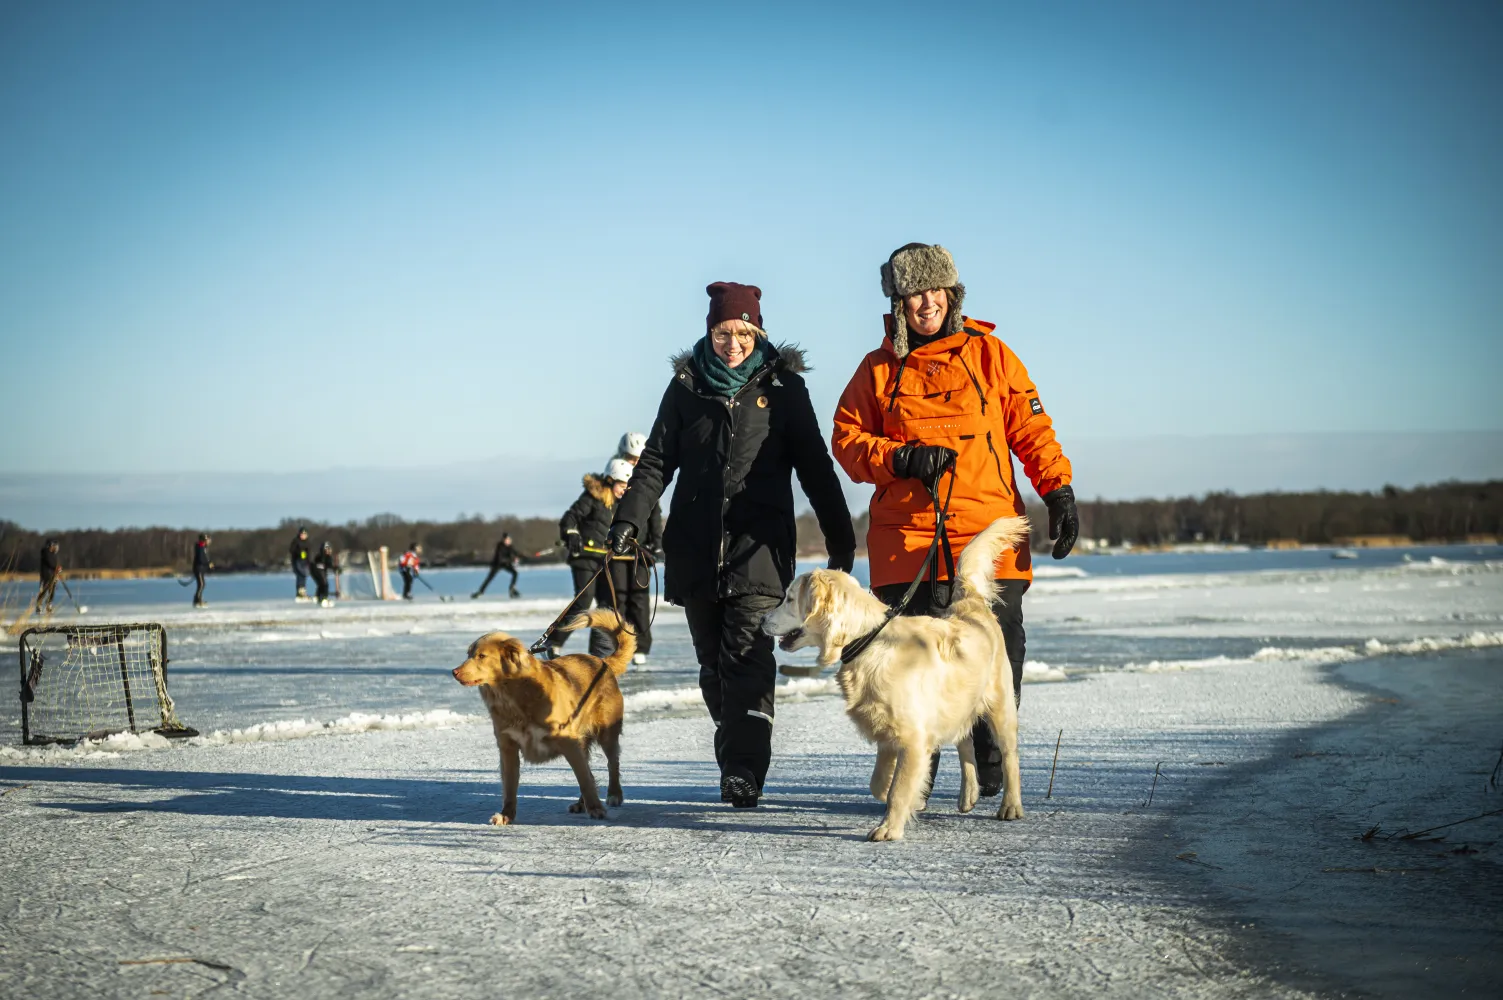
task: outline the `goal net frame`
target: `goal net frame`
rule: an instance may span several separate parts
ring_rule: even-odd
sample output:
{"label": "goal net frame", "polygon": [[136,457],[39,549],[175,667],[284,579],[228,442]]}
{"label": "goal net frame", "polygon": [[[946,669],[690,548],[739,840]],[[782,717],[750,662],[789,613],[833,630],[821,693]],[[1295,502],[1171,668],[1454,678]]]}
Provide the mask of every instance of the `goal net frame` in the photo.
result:
{"label": "goal net frame", "polygon": [[[353,599],[399,600],[400,596],[391,582],[389,547],[381,545],[380,549],[366,550],[363,568],[355,553],[347,553],[347,566],[351,573],[350,584],[343,596]],[[372,593],[364,593],[367,584]]]}
{"label": "goal net frame", "polygon": [[167,689],[167,634],[159,623],[53,625],[28,628],[19,636],[20,693],[23,743],[33,745],[97,740],[119,733],[153,732],[172,739],[200,735],[179,721]]}

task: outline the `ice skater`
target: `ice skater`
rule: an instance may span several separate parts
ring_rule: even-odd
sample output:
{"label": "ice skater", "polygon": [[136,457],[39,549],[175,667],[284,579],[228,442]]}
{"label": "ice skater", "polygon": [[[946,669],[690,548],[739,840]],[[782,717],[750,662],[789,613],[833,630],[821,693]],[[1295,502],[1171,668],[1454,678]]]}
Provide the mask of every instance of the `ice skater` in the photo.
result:
{"label": "ice skater", "polygon": [[309,600],[306,590],[306,582],[310,570],[308,533],[305,527],[300,526],[296,535],[289,548],[289,552],[296,583],[295,600]]}
{"label": "ice skater", "polygon": [[195,546],[192,568],[193,575],[196,585],[193,601],[193,607],[200,608],[207,606],[204,597],[207,573],[214,567],[210,557],[209,548],[212,539],[208,533],[200,533]]}
{"label": "ice skater", "polygon": [[59,541],[55,538],[47,538],[41,548],[39,560],[39,588],[35,603],[35,612],[53,614],[55,591],[62,575],[59,556]]}
{"label": "ice skater", "polygon": [[716,726],[714,744],[722,800],[742,809],[757,806],[771,762],[776,666],[772,638],[761,630],[762,618],[779,604],[794,575],[795,537],[792,479],[795,472],[815,511],[826,542],[830,567],[849,571],[854,561],[855,539],[847,505],[804,383],[804,355],[792,345],[775,347],[765,338],[758,287],[719,281],[706,288],[710,298],[706,335],[672,361],[673,373],[628,489],[615,513],[608,540],[614,554],[630,552],[633,539],[645,538],[652,515],[666,487],[679,475],[663,536],[665,600],[684,607],[696,655],[702,696]]}
{"label": "ice skater", "polygon": [[411,591],[413,582],[419,576],[422,546],[413,541],[399,559],[398,566],[403,582],[403,591],[402,598],[407,601],[412,599]]}
{"label": "ice skater", "polygon": [[321,607],[332,607],[329,584],[331,575],[337,576],[339,572],[336,555],[330,542],[325,541],[311,562],[311,574],[316,584],[316,600]]}
{"label": "ice skater", "polygon": [[512,537],[509,533],[503,533],[495,548],[488,575],[482,583],[477,591],[472,594],[472,599],[477,599],[484,594],[485,590],[498,573],[504,570],[510,574],[509,597],[518,598],[521,594],[517,587],[518,578],[517,565],[523,558],[515,549]]}

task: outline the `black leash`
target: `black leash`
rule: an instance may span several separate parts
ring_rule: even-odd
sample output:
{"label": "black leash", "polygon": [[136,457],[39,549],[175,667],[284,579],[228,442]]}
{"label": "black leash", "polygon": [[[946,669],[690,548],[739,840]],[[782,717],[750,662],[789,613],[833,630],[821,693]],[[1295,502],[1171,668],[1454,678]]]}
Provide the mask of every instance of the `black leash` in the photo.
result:
{"label": "black leash", "polygon": [[[934,567],[937,552],[942,551],[948,579],[947,587],[953,588],[955,581],[954,559],[947,528],[947,517],[956,477],[953,467],[943,507],[939,501],[937,484],[928,488],[936,515],[936,526],[934,536],[918,573],[897,605],[889,608],[881,624],[842,647],[840,659],[843,666],[861,655],[891,621],[907,608],[921,585]],[[933,582],[934,592],[937,596],[940,582],[936,578]],[[948,604],[948,592],[944,603]]]}

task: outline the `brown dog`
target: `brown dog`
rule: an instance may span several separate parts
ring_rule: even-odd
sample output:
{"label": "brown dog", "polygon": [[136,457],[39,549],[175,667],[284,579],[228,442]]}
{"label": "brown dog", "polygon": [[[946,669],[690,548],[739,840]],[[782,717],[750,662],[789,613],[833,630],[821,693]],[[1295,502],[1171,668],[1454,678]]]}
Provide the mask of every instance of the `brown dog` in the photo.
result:
{"label": "brown dog", "polygon": [[570,763],[580,786],[581,798],[569,807],[570,813],[586,812],[595,819],[607,818],[589,762],[590,749],[597,742],[605,752],[609,768],[608,804],[618,807],[623,801],[619,769],[619,743],[623,718],[623,701],[617,682],[632,659],[636,647],[635,636],[613,610],[595,609],[560,626],[565,632],[590,626],[612,629],[617,649],[606,659],[580,653],[546,661],[533,657],[521,641],[502,632],[491,632],[472,643],[466,661],[452,671],[456,680],[467,686],[479,686],[481,698],[488,709],[500,755],[503,807],[489,821],[496,826],[515,822],[521,757],[538,764],[563,756]]}

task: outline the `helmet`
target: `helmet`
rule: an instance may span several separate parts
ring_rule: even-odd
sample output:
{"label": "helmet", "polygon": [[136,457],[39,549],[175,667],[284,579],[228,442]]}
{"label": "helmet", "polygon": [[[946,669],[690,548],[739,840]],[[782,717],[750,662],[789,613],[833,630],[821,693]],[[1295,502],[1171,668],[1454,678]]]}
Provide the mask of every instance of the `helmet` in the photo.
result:
{"label": "helmet", "polygon": [[608,462],[604,472],[605,477],[616,482],[629,482],[634,468],[631,463],[621,458],[614,458]]}
{"label": "helmet", "polygon": [[639,458],[645,448],[646,442],[646,436],[638,432],[628,432],[621,437],[617,450],[619,456],[634,458]]}

